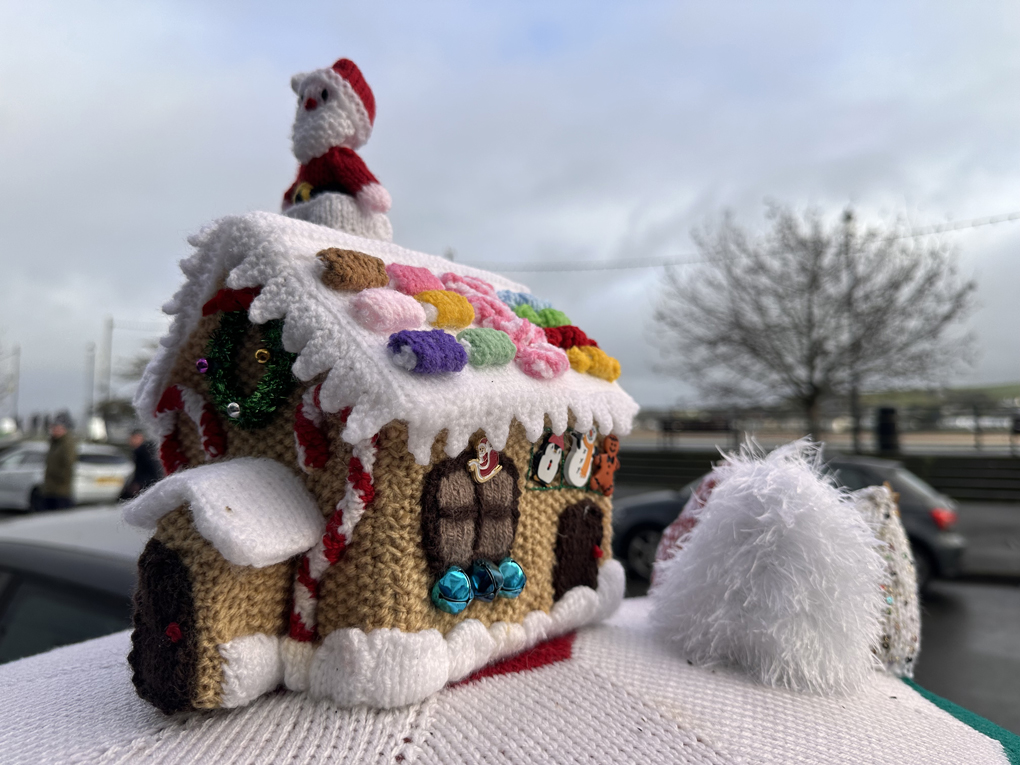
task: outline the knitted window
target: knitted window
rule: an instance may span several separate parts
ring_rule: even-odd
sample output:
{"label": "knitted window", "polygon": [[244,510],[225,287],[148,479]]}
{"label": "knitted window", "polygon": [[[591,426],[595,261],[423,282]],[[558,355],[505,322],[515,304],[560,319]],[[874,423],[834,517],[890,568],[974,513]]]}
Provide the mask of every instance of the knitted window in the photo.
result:
{"label": "knitted window", "polygon": [[476,559],[498,563],[510,553],[519,520],[519,501],[518,472],[514,463],[502,454],[500,462],[502,470],[483,483],[476,483],[466,464],[476,456],[474,450],[467,450],[457,457],[442,461],[429,472],[424,483],[422,501],[422,527],[423,547],[431,573],[437,578],[453,564],[467,569]]}

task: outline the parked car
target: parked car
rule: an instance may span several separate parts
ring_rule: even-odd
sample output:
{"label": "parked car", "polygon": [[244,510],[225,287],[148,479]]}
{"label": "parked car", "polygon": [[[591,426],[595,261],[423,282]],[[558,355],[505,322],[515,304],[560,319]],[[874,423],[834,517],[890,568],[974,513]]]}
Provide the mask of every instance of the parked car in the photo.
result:
{"label": "parked car", "polygon": [[[124,452],[113,446],[84,443],[77,446],[78,455],[73,490],[73,499],[76,504],[111,502],[118,498],[125,482],[133,473],[133,462]],[[48,442],[24,442],[5,451],[0,458],[0,507],[28,511],[39,510],[42,504],[40,490],[43,481]]]}
{"label": "parked car", "polygon": [[[898,493],[901,517],[913,550],[919,583],[923,587],[932,577],[951,578],[959,575],[961,558],[966,545],[964,537],[952,531],[957,519],[957,505],[953,500],[941,494],[898,462],[854,455],[834,455],[826,460],[826,468],[841,486],[854,490],[887,482]],[[702,477],[678,490],[657,491],[627,497],[613,504],[614,553],[635,577],[649,580],[663,529],[675,520]]]}
{"label": "parked car", "polygon": [[146,534],[123,523],[119,507],[95,507],[11,519],[0,523],[0,664],[54,648],[130,628],[131,598],[136,578],[137,560],[146,541]]}

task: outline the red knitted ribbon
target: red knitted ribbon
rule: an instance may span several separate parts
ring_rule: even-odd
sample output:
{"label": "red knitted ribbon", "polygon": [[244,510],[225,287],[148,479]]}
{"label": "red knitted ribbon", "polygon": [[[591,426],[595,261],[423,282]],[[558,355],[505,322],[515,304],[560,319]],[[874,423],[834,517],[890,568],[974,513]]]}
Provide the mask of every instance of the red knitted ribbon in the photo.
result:
{"label": "red knitted ribbon", "polygon": [[202,448],[211,460],[223,455],[226,450],[226,436],[214,412],[194,392],[179,385],[172,385],[165,390],[158,403],[154,413],[160,433],[159,456],[167,476],[189,465],[179,438],[179,412],[184,411],[192,418],[199,431]]}
{"label": "red knitted ribbon", "polygon": [[455,685],[460,685],[478,681],[483,678],[532,670],[571,658],[573,644],[576,637],[576,631],[568,634],[545,641],[523,652],[505,660],[483,668]]}
{"label": "red knitted ribbon", "polygon": [[262,287],[252,287],[235,290],[226,288],[220,290],[208,301],[204,305],[202,311],[203,316],[208,316],[221,311],[227,312],[247,310],[256,296],[260,293]]}
{"label": "red knitted ribbon", "polygon": [[306,392],[295,410],[294,431],[298,453],[299,461],[304,469],[320,469],[326,466],[329,458],[329,444],[325,434],[313,418],[317,418],[321,422],[320,384],[313,388],[310,395]]}
{"label": "red knitted ribbon", "polygon": [[[327,569],[342,558],[355,524],[375,498],[375,492],[371,469],[377,442],[377,436],[368,441],[355,445],[348,463],[348,473],[345,492],[327,523],[325,532],[317,545],[303,556],[297,573],[289,636],[293,639],[302,642],[314,641],[316,633],[316,611],[320,578]],[[345,424],[351,410],[347,408],[341,411],[341,420]]]}
{"label": "red knitted ribbon", "polygon": [[558,327],[548,327],[544,329],[547,340],[550,344],[565,350],[576,346],[591,346],[598,347],[598,343],[587,336],[584,331],[577,327],[572,325],[566,325]]}

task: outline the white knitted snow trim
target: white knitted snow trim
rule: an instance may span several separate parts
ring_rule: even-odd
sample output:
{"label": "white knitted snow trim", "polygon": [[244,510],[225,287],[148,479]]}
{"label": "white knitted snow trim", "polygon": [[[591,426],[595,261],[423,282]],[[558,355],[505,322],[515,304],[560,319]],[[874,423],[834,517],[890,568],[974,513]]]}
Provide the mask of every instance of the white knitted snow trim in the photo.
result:
{"label": "white knitted snow trim", "polygon": [[164,515],[185,504],[189,506],[197,531],[230,562],[239,565],[262,567],[281,562],[312,547],[325,531],[325,520],[313,498],[299,478],[288,468],[274,460],[263,458],[240,458],[188,469],[168,476],[123,506],[123,517],[129,525],[152,530]]}
{"label": "white knitted snow trim", "polygon": [[260,633],[239,637],[217,646],[217,650],[224,660],[221,690],[221,703],[224,708],[233,708],[244,705],[279,686],[283,681],[283,670],[278,637]]}
{"label": "white knitted snow trim", "polygon": [[548,612],[531,611],[521,623],[496,622],[487,628],[477,619],[466,619],[445,635],[433,629],[407,633],[396,629],[376,629],[367,633],[357,628],[339,629],[327,635],[308,663],[307,652],[289,652],[285,638],[282,653],[287,686],[293,690],[308,690],[312,696],[328,698],[343,707],[362,705],[377,708],[393,708],[421,701],[450,683],[464,679],[482,667],[587,624],[608,618],[618,609],[624,593],[625,573],[619,561],[611,559],[600,565],[597,590],[582,586],[571,589]]}
{"label": "white knitted snow trim", "polygon": [[850,500],[820,473],[820,447],[803,440],[783,446],[765,457],[746,447],[739,454],[729,455],[715,473],[719,481],[700,512],[698,523],[674,558],[661,563],[651,595],[655,604],[651,619],[664,636],[677,643],[686,658],[699,664],[734,663],[765,685],[822,693],[847,694],[860,688],[877,664],[871,648],[879,643],[881,598],[885,572],[874,536]]}
{"label": "white knitted snow trim", "polygon": [[446,453],[454,457],[468,447],[469,436],[481,428],[495,450],[504,449],[514,419],[524,426],[528,441],[539,441],[548,415],[554,433],[563,433],[572,413],[576,430],[584,432],[596,424],[601,434],[628,434],[639,406],[620,386],[570,369],[554,380],[533,380],[512,363],[502,367],[467,367],[453,375],[412,375],[394,365],[386,348],[387,336],[361,327],[351,310],[357,293],[337,293],[321,283],[322,264],[314,255],[326,247],[357,250],[381,258],[386,264],[399,263],[430,269],[435,275],[450,272],[484,279],[498,290],[528,291],[526,287],[495,274],[377,240],[368,239],[271,213],[257,212],[222,219],[189,240],[197,252],[180,263],[187,280],[163,310],[175,319],[136,391],[134,402],[140,417],[152,429],[155,406],[167,385],[179,349],[201,319],[203,306],[215,293],[224,278],[229,288],[263,287],[248,313],[254,323],[284,318],[283,347],[299,355],[292,372],[305,381],[327,372],[320,396],[323,411],[330,413],[352,407],[342,438],[351,445],[372,437],[391,421],[404,421],[408,427],[408,449],[420,465],[430,464],[432,444],[440,431],[447,430]]}

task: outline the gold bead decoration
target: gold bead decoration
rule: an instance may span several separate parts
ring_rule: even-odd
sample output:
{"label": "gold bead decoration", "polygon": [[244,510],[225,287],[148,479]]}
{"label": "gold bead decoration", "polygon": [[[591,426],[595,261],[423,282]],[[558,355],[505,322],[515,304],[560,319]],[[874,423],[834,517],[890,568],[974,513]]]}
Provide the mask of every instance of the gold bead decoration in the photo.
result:
{"label": "gold bead decoration", "polygon": [[270,352],[266,349],[260,349],[256,351],[255,356],[256,361],[260,364],[265,364],[269,361],[271,356]]}

